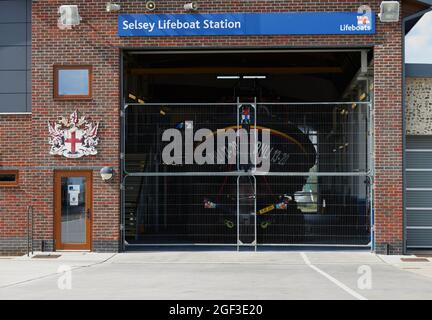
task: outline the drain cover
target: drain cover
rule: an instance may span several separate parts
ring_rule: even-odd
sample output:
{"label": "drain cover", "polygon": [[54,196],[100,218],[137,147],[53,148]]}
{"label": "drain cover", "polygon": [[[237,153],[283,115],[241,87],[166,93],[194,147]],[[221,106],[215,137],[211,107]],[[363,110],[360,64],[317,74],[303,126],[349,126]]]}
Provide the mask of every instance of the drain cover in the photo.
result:
{"label": "drain cover", "polygon": [[62,255],[49,254],[47,255],[36,255],[31,258],[35,259],[53,259],[58,258]]}

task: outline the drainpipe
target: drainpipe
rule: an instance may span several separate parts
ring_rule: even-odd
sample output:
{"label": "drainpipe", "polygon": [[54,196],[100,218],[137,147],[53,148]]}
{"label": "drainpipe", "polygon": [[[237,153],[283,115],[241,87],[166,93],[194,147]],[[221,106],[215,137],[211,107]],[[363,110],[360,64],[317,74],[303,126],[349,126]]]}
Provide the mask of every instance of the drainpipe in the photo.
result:
{"label": "drainpipe", "polygon": [[406,147],[406,75],[405,52],[405,41],[406,23],[413,19],[420,18],[428,12],[432,11],[432,7],[421,11],[412,15],[406,17],[402,19],[402,77],[402,89],[403,93],[402,102],[402,109],[403,115],[402,119],[403,141],[403,163],[402,167],[403,179],[403,237],[403,252],[404,256],[407,252],[407,245],[406,241],[407,237],[406,224],[407,226],[406,208],[405,204],[406,204],[406,151],[405,153]]}

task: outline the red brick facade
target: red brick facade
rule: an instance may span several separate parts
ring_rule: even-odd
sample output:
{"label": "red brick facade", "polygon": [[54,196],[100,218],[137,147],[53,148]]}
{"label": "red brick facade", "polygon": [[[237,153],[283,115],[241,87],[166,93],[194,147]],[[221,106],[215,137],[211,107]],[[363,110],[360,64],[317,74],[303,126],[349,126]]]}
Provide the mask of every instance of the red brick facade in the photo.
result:
{"label": "red brick facade", "polygon": [[[0,115],[0,127],[1,167],[20,167],[20,185],[16,188],[0,188],[0,246],[2,252],[23,252],[26,235],[26,207],[31,204],[35,211],[35,246],[40,249],[41,240],[45,240],[47,249],[52,248],[53,234],[53,170],[77,169],[92,169],[94,173],[94,206],[93,251],[118,251],[120,210],[119,166],[120,126],[120,58],[121,48],[246,47],[266,48],[270,46],[287,48],[330,47],[369,47],[374,49],[375,139],[375,214],[377,251],[382,252],[386,243],[390,245],[390,253],[401,253],[403,248],[402,157],[402,33],[401,23],[377,23],[377,34],[372,36],[247,36],[119,38],[117,34],[117,14],[105,12],[105,0],[75,0],[83,19],[80,25],[72,30],[60,30],[57,26],[58,8],[64,1],[43,1],[33,2],[32,13],[32,115],[12,116]],[[100,123],[100,142],[98,155],[74,160],[49,155],[47,122],[71,113],[76,109]],[[356,11],[360,5],[369,4],[376,13],[381,1],[333,0],[326,1],[304,0],[264,1],[260,0],[242,1],[229,0],[223,1],[200,1],[200,12],[272,12],[295,11]],[[88,101],[53,101],[53,64],[91,64],[94,69],[94,82],[93,99]],[[156,13],[182,13],[183,0],[158,0]],[[145,0],[127,0],[121,1],[122,13],[146,13]],[[107,183],[101,181],[99,171],[102,166],[112,166],[115,171],[115,179]]]}

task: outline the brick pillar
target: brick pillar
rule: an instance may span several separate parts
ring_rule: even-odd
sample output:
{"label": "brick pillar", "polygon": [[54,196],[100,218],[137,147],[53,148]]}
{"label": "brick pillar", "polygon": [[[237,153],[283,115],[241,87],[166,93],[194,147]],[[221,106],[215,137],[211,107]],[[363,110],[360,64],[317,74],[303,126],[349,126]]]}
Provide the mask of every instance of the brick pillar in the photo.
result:
{"label": "brick pillar", "polygon": [[374,79],[375,105],[375,241],[377,253],[385,253],[387,244],[390,254],[403,254],[403,248],[403,146],[402,123],[403,119],[402,104],[403,97],[402,90],[402,34],[401,23],[379,23],[378,28],[382,35],[382,40],[374,49],[374,65],[375,75]]}

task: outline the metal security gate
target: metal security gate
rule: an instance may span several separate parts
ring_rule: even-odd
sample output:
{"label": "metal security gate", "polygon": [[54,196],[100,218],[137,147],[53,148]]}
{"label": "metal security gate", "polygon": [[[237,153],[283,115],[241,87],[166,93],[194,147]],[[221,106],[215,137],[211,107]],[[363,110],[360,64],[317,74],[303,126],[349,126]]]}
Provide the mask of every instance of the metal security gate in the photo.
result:
{"label": "metal security gate", "polygon": [[371,182],[371,104],[366,102],[298,103],[263,103],[238,101],[238,103],[202,104],[193,103],[169,104],[129,104],[124,107],[123,118],[122,164],[124,172],[122,188],[123,236],[126,245],[224,245],[256,247],[262,245],[311,245],[366,246],[371,244],[372,199]]}
{"label": "metal security gate", "polygon": [[415,250],[416,249],[428,249],[432,248],[432,136],[407,136],[406,163],[405,183],[406,189],[405,193],[406,233],[407,249]]}

